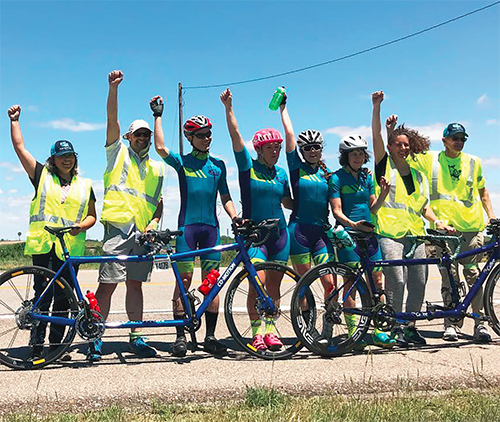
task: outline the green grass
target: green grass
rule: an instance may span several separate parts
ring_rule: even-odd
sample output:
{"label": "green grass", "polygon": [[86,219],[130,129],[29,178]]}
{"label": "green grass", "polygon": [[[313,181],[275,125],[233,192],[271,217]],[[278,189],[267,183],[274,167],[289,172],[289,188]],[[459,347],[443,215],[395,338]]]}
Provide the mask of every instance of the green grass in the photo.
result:
{"label": "green grass", "polygon": [[1,422],[22,422],[26,421],[60,422],[73,421],[77,422],[124,421],[141,422],[152,421],[201,422],[205,421],[230,422],[238,421],[267,422],[295,421],[306,422],[396,422],[407,421],[422,422],[463,421],[472,422],[500,420],[500,391],[496,389],[478,391],[474,390],[458,390],[440,394],[420,393],[394,393],[377,397],[373,396],[347,397],[334,394],[310,397],[294,397],[282,394],[273,389],[259,388],[248,388],[243,399],[213,404],[153,402],[146,407],[129,409],[114,405],[98,411],[86,411],[82,413],[59,413],[51,415],[41,416],[34,413],[13,413],[0,418]]}

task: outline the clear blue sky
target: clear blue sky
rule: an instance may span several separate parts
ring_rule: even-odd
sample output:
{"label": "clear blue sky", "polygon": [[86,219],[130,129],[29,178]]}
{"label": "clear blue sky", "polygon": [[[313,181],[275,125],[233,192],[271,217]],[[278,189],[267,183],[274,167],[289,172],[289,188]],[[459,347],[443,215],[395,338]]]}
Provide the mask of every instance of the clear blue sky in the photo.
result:
{"label": "clear blue sky", "polygon": [[[123,134],[132,120],[142,117],[153,123],[148,103],[154,94],[165,96],[167,103],[163,121],[167,143],[177,152],[177,83],[187,86],[225,83],[266,76],[330,60],[410,34],[492,3],[488,1],[226,1],[222,2],[166,1],[2,1],[0,5],[1,32],[0,205],[0,238],[16,239],[19,231],[25,236],[33,188],[12,149],[6,111],[13,103],[22,105],[21,125],[27,148],[41,163],[48,157],[50,147],[57,139],[70,139],[78,151],[81,174],[93,180],[100,215],[103,194],[102,175],[105,165],[104,138],[108,71],[120,68],[126,76],[119,89],[119,115]],[[286,85],[289,95],[289,109],[296,133],[309,127],[322,131],[327,142],[325,156],[328,166],[338,168],[337,152],[340,136],[352,132],[370,136],[371,92],[384,89],[383,117],[395,113],[404,122],[431,137],[434,149],[441,149],[440,136],[445,125],[453,121],[463,122],[470,136],[464,151],[481,156],[496,215],[500,215],[500,4],[481,12],[405,41],[334,64],[279,78],[232,87],[235,111],[243,136],[249,140],[254,132],[263,127],[281,128],[279,113],[268,110],[267,105],[276,86]],[[233,198],[239,200],[236,170],[219,95],[224,88],[186,90],[184,115],[205,114],[215,122],[212,153],[226,161]],[[164,192],[166,206],[163,227],[175,228],[179,204],[176,172],[170,170]],[[98,223],[89,233],[90,238],[102,238],[102,225]],[[228,219],[221,213],[222,234],[226,234]],[[282,156],[280,165],[287,166]]]}

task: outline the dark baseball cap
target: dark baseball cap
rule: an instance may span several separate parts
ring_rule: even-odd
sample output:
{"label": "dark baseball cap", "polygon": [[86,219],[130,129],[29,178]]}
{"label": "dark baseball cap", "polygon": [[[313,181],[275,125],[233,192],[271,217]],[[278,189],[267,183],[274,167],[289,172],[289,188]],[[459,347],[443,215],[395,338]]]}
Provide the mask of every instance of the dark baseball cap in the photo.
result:
{"label": "dark baseball cap", "polygon": [[75,151],[74,150],[73,146],[70,141],[64,140],[59,140],[52,145],[50,152],[51,156],[61,156],[67,154],[73,154],[77,155]]}
{"label": "dark baseball cap", "polygon": [[458,133],[463,133],[466,138],[469,136],[466,132],[465,128],[462,124],[458,123],[450,123],[445,129],[443,133],[443,137],[450,137]]}

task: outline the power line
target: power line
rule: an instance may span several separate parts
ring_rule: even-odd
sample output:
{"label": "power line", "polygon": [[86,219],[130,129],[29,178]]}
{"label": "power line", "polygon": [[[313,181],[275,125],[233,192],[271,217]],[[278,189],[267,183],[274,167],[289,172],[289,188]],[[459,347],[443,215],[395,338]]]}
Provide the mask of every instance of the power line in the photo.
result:
{"label": "power line", "polygon": [[372,51],[397,43],[435,29],[448,24],[459,20],[492,7],[498,5],[500,1],[497,1],[488,5],[435,25],[419,31],[391,41],[353,53],[349,54],[345,56],[309,66],[272,75],[263,77],[234,82],[210,85],[190,86],[184,87],[184,90],[191,89],[202,89],[224,87],[250,83],[275,78],[300,72],[338,62]]}

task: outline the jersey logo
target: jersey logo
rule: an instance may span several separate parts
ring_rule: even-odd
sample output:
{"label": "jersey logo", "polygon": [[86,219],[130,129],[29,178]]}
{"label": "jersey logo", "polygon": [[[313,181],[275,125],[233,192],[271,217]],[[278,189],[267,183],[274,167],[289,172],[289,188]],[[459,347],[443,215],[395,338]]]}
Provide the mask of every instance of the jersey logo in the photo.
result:
{"label": "jersey logo", "polygon": [[216,177],[220,176],[221,172],[222,171],[218,168],[216,167],[212,167],[208,169],[209,176],[210,175]]}
{"label": "jersey logo", "polygon": [[202,170],[196,170],[184,167],[184,172],[186,176],[186,177],[201,178],[207,178],[207,177]]}

